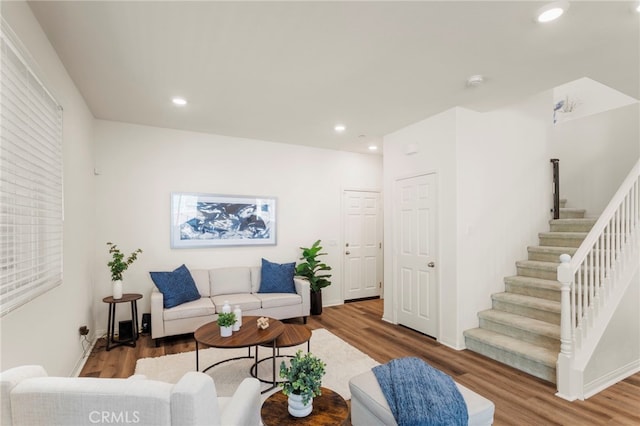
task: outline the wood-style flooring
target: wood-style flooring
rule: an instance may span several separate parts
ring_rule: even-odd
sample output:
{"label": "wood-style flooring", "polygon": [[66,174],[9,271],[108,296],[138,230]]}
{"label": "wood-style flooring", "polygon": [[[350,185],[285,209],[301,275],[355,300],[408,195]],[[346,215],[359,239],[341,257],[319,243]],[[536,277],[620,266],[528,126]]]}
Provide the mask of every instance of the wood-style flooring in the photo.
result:
{"label": "wood-style flooring", "polygon": [[[555,396],[556,389],[554,385],[467,350],[459,351],[453,350],[418,332],[382,321],[383,304],[381,300],[375,299],[325,308],[322,315],[309,318],[308,325],[312,329],[325,328],[381,363],[403,356],[417,356],[450,375],[458,382],[493,401],[495,405],[495,425],[640,425],[640,372],[584,401],[569,402]],[[95,377],[127,377],[133,374],[137,359],[195,350],[195,345],[192,336],[182,336],[165,339],[157,348],[149,336],[142,335],[135,348],[117,347],[106,353],[104,340],[99,340],[84,366],[81,375]]]}

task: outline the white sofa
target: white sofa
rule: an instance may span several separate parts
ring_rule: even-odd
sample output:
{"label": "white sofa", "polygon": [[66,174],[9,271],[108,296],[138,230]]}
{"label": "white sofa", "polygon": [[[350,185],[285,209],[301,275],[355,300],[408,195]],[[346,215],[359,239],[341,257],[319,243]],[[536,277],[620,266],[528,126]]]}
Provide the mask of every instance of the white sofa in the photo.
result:
{"label": "white sofa", "polygon": [[127,379],[49,377],[42,366],[31,365],[13,368],[0,373],[1,392],[0,421],[1,426],[15,426],[62,425],[66,426],[98,424],[130,424],[155,426],[168,425],[194,426],[199,425],[260,425],[260,385],[257,379],[247,378],[240,384],[232,398],[218,398],[213,379],[204,373],[187,372],[176,385],[147,379],[137,374]]}
{"label": "white sofa", "polygon": [[[349,384],[351,395],[351,421],[353,426],[393,426],[397,424],[376,377],[374,372],[370,370],[350,379]],[[493,424],[495,405],[489,400],[456,382],[458,388],[466,404],[469,418],[468,426],[489,426]]]}
{"label": "white sofa", "polygon": [[221,311],[224,302],[228,301],[233,309],[238,304],[244,315],[266,316],[278,319],[302,317],[305,323],[310,312],[310,293],[309,282],[305,279],[294,276],[294,281],[296,293],[258,293],[260,285],[261,267],[255,267],[232,267],[208,269],[194,269],[190,271],[200,294],[200,299],[165,309],[163,303],[163,294],[154,286],[151,296],[151,328],[152,338],[156,339],[168,336],[191,333],[201,326],[217,319],[217,313]]}

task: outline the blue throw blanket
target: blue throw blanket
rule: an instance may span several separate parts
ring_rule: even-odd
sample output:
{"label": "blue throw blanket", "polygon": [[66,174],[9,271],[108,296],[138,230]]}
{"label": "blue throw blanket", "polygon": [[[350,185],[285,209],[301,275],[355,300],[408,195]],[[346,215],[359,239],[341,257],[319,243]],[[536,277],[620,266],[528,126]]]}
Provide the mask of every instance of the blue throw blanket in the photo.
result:
{"label": "blue throw blanket", "polygon": [[452,378],[444,373],[430,366],[422,360],[414,357],[394,359],[387,364],[374,367],[373,370],[395,419],[399,426],[446,426],[453,425],[466,426],[468,422],[468,411],[464,400]]}

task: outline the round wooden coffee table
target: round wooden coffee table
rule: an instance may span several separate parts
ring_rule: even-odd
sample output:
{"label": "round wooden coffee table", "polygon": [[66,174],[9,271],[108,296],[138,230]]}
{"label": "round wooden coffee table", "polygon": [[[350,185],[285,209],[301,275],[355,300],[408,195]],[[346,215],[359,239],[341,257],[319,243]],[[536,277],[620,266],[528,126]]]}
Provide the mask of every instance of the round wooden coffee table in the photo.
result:
{"label": "round wooden coffee table", "polygon": [[[251,368],[251,375],[264,383],[270,383],[273,381],[260,378],[258,374],[258,365],[263,362],[271,359],[275,356],[276,358],[281,357],[293,357],[290,355],[280,355],[280,348],[291,347],[300,345],[306,342],[307,344],[307,352],[310,352],[310,340],[312,333],[310,329],[305,325],[293,324],[284,324],[284,331],[279,335],[275,341],[277,352],[277,354],[261,359]],[[280,383],[283,381],[279,381],[274,378],[273,379],[276,383]],[[258,347],[256,347],[256,357],[258,357]],[[262,346],[266,346],[271,347],[271,344],[263,344]]]}
{"label": "round wooden coffee table", "polygon": [[[274,358],[272,364],[273,376],[272,389],[277,385],[275,371],[276,339],[284,330],[284,324],[280,321],[269,317],[269,327],[265,329],[257,327],[258,316],[243,316],[243,321],[239,331],[234,331],[231,337],[222,337],[220,334],[220,328],[215,320],[200,327],[194,332],[194,336],[196,343],[196,371],[199,371],[199,349],[200,345],[207,347],[224,348],[228,349],[233,348],[248,348],[248,355],[241,357],[235,357],[215,363],[202,370],[204,372],[220,364],[238,359],[253,358],[254,360],[253,368],[257,368],[257,346],[269,343],[272,348]],[[256,347],[255,356],[251,356],[251,347]]]}
{"label": "round wooden coffee table", "polygon": [[262,422],[266,426],[306,425],[315,426],[328,426],[341,425],[345,423],[349,416],[349,410],[346,401],[337,393],[328,388],[322,387],[322,395],[313,399],[313,410],[310,415],[302,418],[291,416],[288,411],[288,397],[279,391],[268,397],[262,406],[261,411]]}

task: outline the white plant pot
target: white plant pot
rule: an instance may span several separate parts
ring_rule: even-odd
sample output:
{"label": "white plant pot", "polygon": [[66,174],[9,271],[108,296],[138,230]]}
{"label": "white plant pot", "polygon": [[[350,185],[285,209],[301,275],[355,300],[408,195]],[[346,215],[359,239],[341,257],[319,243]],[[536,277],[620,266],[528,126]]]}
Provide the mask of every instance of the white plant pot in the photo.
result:
{"label": "white plant pot", "polygon": [[123,287],[122,282],[121,280],[117,280],[112,282],[112,293],[113,299],[121,299],[123,295]]}
{"label": "white plant pot", "polygon": [[291,393],[288,398],[288,411],[292,416],[297,417],[305,417],[309,415],[312,411],[313,407],[313,398],[309,400],[308,404],[303,404],[301,395]]}
{"label": "white plant pot", "polygon": [[221,337],[228,337],[232,336],[232,326],[228,326],[226,327],[220,327],[220,333]]}

